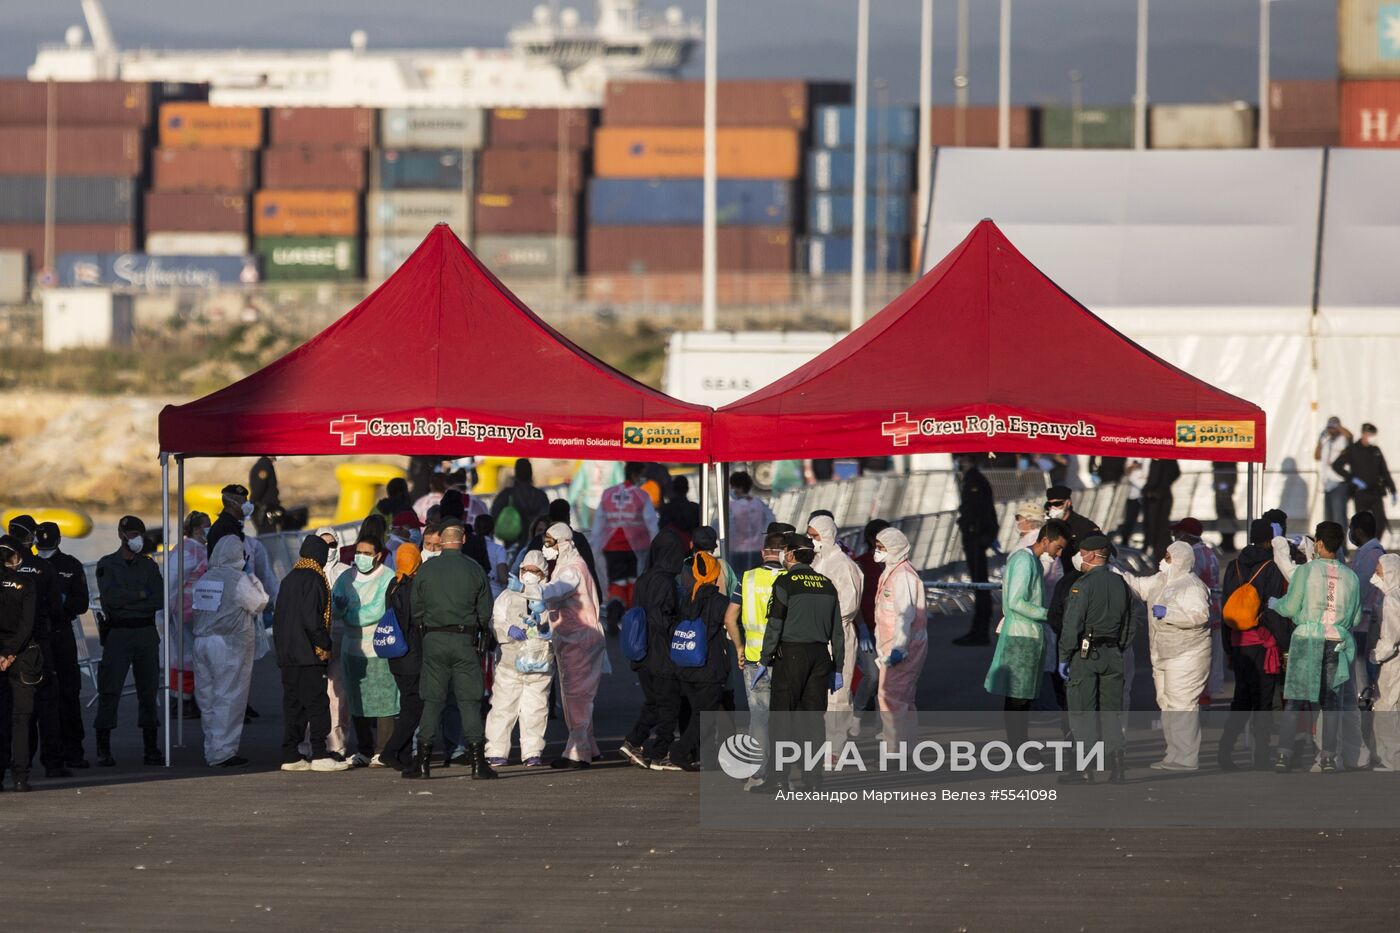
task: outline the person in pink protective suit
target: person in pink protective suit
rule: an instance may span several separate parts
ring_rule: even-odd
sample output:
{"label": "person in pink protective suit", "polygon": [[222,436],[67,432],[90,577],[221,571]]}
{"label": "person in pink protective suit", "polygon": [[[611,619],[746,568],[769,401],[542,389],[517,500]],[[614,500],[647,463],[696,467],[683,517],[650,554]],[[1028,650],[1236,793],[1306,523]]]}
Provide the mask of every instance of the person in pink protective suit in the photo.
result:
{"label": "person in pink protective suit", "polygon": [[877,535],[874,558],[886,567],[880,578],[875,600],[875,630],[876,654],[879,670],[878,701],[884,723],[884,738],[887,743],[895,742],[896,714],[910,714],[916,710],[915,697],[919,677],[927,655],[927,629],[926,596],[923,582],[909,559],[911,547],[908,538],[898,529],[886,528]]}

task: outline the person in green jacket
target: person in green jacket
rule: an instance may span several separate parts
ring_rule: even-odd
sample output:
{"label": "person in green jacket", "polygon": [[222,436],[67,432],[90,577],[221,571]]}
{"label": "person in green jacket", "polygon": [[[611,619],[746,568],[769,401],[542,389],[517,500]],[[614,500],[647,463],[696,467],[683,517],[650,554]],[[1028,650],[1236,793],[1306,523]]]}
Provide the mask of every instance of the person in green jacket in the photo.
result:
{"label": "person in green jacket", "polygon": [[1009,743],[1016,749],[1028,739],[1028,711],[1042,684],[1047,640],[1045,623],[1048,615],[1044,602],[1044,579],[1042,558],[1058,559],[1070,536],[1070,530],[1064,522],[1052,520],[1041,528],[1034,545],[1012,552],[1003,571],[1002,590],[1003,621],[999,629],[996,648],[983,685],[989,693],[1005,697],[1005,723]]}

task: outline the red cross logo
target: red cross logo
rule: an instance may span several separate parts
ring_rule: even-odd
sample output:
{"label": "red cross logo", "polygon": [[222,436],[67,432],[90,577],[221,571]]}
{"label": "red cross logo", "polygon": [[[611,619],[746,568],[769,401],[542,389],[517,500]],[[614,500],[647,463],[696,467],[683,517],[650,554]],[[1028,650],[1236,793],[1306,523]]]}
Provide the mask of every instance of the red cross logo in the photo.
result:
{"label": "red cross logo", "polygon": [[893,414],[892,420],[882,423],[881,430],[884,436],[891,437],[893,446],[898,447],[908,446],[910,436],[921,434],[918,422],[910,420],[907,412]]}
{"label": "red cross logo", "polygon": [[359,436],[368,433],[369,424],[357,415],[346,415],[330,423],[330,433],[341,435],[341,446],[354,446]]}

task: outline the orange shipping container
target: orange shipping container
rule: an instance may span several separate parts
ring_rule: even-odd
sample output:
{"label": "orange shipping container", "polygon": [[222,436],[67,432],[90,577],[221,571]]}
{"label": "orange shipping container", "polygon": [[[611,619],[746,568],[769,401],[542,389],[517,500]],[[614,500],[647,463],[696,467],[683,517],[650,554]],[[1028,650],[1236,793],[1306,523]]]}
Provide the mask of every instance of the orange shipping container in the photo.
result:
{"label": "orange shipping container", "polygon": [[172,102],[161,105],[159,115],[159,141],[161,148],[172,149],[209,148],[255,150],[262,146],[264,117],[262,108],[252,107],[216,107],[206,103],[192,102]]}
{"label": "orange shipping container", "polygon": [[254,194],[254,234],[260,236],[351,236],[360,232],[360,203],[358,194],[353,191],[289,191],[263,190]]}
{"label": "orange shipping container", "polygon": [[247,150],[235,149],[161,149],[152,154],[154,191],[202,191],[247,193],[255,187],[256,154]]}
{"label": "orange shipping container", "polygon": [[[601,127],[595,134],[594,164],[596,177],[631,178],[697,178],[703,175],[703,130],[683,128],[637,128]],[[798,132],[788,129],[764,128],[724,128],[716,132],[717,176],[725,178],[792,180],[798,176],[800,161]]]}
{"label": "orange shipping container", "polygon": [[1400,80],[1375,80],[1371,81],[1342,81],[1340,98],[1341,144],[1346,147],[1400,148]]}

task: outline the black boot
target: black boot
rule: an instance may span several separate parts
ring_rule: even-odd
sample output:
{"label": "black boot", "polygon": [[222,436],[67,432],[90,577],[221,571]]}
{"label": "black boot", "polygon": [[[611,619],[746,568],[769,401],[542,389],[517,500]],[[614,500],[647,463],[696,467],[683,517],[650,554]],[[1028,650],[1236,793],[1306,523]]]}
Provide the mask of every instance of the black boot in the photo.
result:
{"label": "black boot", "polygon": [[431,745],[420,745],[417,755],[414,768],[410,769],[416,772],[415,777],[419,779],[426,779],[430,778],[432,751]]}
{"label": "black boot", "polygon": [[484,743],[470,743],[469,748],[469,753],[471,760],[471,776],[472,780],[496,779],[498,775],[485,758]]}
{"label": "black boot", "polygon": [[96,764],[100,767],[113,767],[116,763],[112,755],[110,741],[111,729],[97,729],[96,734]]}
{"label": "black boot", "polygon": [[13,771],[14,784],[13,788],[15,792],[28,792],[32,790],[29,780],[29,771]]}
{"label": "black boot", "polygon": [[1110,772],[1108,780],[1110,784],[1125,784],[1126,780],[1125,773],[1126,769],[1125,760],[1125,752],[1120,750],[1112,753],[1110,760]]}
{"label": "black boot", "polygon": [[151,728],[142,730],[143,734],[144,747],[143,764],[150,766],[163,766],[165,761],[158,742],[158,729]]}

